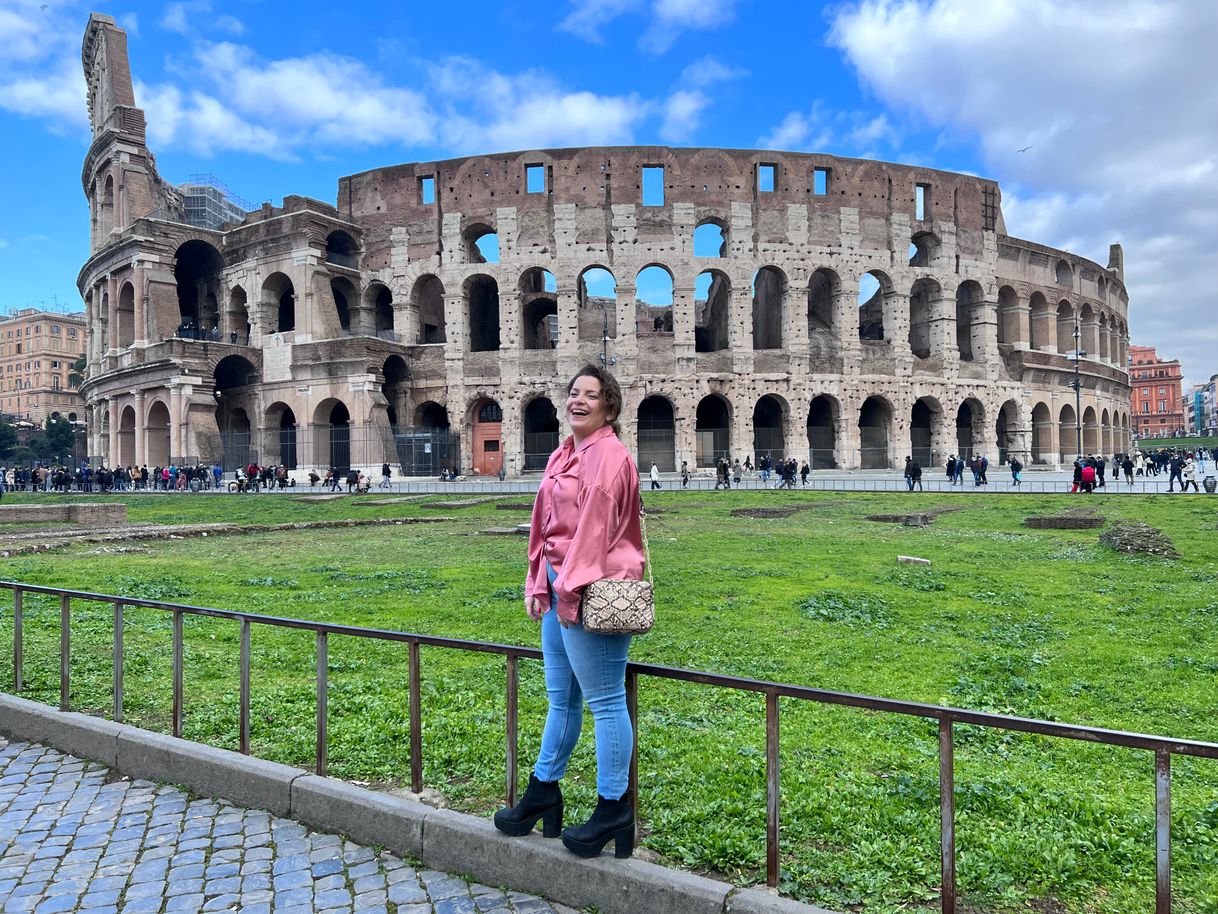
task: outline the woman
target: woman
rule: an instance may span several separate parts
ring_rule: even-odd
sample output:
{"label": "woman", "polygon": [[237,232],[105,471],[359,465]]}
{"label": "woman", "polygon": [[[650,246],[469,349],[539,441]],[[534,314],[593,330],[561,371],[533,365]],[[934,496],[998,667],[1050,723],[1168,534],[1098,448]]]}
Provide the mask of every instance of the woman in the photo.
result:
{"label": "woman", "polygon": [[602,578],[641,579],[644,567],[639,479],[633,458],[617,437],[623,398],[617,381],[605,370],[589,364],[569,384],[565,412],[573,434],[551,455],[533,508],[525,602],[528,616],[541,622],[541,640],[549,705],[538,758],[521,802],[495,813],[495,827],[513,837],[528,834],[541,819],[545,837],[557,837],[562,825],[563,801],[559,783],[580,734],[585,699],[593,713],[597,763],[597,807],[589,820],[561,831],[565,846],[579,856],[595,856],[613,839],[617,858],[629,857],[633,851],[634,815],[627,793],[634,734],[626,706],[625,671],[631,635],[603,635],[585,630],[580,623],[580,598],[585,585]]}

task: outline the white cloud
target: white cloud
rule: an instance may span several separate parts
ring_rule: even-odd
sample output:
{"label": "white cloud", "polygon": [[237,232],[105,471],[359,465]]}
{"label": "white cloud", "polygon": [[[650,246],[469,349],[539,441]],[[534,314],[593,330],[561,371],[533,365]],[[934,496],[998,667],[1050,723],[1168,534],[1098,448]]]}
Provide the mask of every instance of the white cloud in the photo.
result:
{"label": "white cloud", "polygon": [[692,85],[699,88],[708,88],[719,83],[732,81],[747,75],[747,71],[727,65],[711,55],[707,55],[687,65],[682,72],[680,82],[684,85]]}
{"label": "white cloud", "polygon": [[193,7],[197,5],[184,2],[174,2],[166,5],[165,11],[160,23],[161,27],[169,31],[185,35],[190,32],[190,24],[187,17],[188,7]]}
{"label": "white cloud", "polygon": [[710,99],[701,90],[678,90],[669,97],[664,106],[664,119],[660,128],[660,137],[667,142],[680,142],[688,140],[696,131],[700,125],[702,111],[710,104]]}
{"label": "white cloud", "polygon": [[209,26],[234,35],[243,35],[246,30],[243,22],[230,14],[212,15],[213,10],[210,0],[177,0],[166,5],[160,24],[165,30],[188,36],[199,33]]}
{"label": "white cloud", "polygon": [[88,130],[85,83],[79,62],[67,57],[46,62],[24,73],[0,74],[0,108],[24,116],[46,118],[57,128]]}
{"label": "white cloud", "polygon": [[644,13],[650,21],[639,41],[640,47],[657,54],[665,52],[682,32],[716,28],[732,21],[739,0],[572,0],[570,13],[558,25],[559,29],[571,32],[588,41],[599,43],[603,41],[601,32],[606,25],[623,15],[631,13]]}
{"label": "white cloud", "polygon": [[795,151],[826,151],[865,158],[892,158],[901,139],[884,114],[870,117],[859,111],[831,111],[817,101],[808,112],[797,111],[787,114],[781,122],[756,141],[761,148]]}
{"label": "white cloud", "polygon": [[959,0],[863,0],[837,12],[831,36],[867,85],[893,110],[980,143],[989,169],[1005,188],[1004,214],[1010,233],[1072,250],[1106,265],[1109,242],[1124,244],[1134,341],[1158,345],[1162,354],[1181,358],[1187,377],[1203,377],[1218,369],[1213,342],[1218,321],[1212,301],[1212,253],[1218,243],[1218,84],[1199,68],[1218,40],[1218,4],[1118,0],[1099,6],[1086,0],[996,0],[983,4]]}
{"label": "white cloud", "polygon": [[119,26],[124,29],[131,38],[138,38],[140,33],[139,15],[133,12],[131,13],[123,14],[116,17],[116,21]]}
{"label": "white cloud", "polygon": [[642,0],[573,0],[571,12],[559,23],[559,29],[571,32],[588,41],[598,43],[602,42],[601,29],[612,20],[625,13],[633,11],[642,6]]}

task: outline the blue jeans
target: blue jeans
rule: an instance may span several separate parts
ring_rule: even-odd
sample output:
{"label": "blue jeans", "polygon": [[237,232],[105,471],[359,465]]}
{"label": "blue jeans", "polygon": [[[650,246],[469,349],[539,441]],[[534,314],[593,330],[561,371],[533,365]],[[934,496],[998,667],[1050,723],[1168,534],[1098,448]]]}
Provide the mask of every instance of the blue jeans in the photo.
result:
{"label": "blue jeans", "polygon": [[[534,775],[541,781],[557,781],[563,776],[570,756],[578,741],[583,721],[583,705],[585,697],[593,715],[597,768],[597,790],[599,795],[616,801],[627,792],[633,744],[633,731],[626,704],[625,671],[631,635],[604,635],[586,631],[578,622],[564,627],[560,624],[557,611],[557,596],[551,589],[551,608],[542,618],[542,645],[546,686],[549,704],[538,759],[534,767]],[[557,573],[547,564],[548,578],[552,585]]]}

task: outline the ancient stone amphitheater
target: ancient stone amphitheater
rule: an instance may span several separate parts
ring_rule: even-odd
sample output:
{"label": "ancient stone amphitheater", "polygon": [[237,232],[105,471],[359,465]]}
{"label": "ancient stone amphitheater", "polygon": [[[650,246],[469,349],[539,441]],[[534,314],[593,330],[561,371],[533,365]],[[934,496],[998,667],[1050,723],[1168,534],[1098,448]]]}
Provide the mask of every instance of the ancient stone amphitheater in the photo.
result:
{"label": "ancient stone amphitheater", "polygon": [[[78,278],[90,326],[87,396],[93,453],[123,465],[188,460],[283,463],[295,468],[390,464],[407,473],[515,473],[540,467],[558,440],[565,384],[581,364],[607,362],[625,388],[624,439],[644,467],[710,466],[717,456],[793,455],[821,468],[898,468],[908,454],[932,466],[953,453],[1052,465],[1074,456],[1079,424],[1084,452],[1123,452],[1129,439],[1128,308],[1120,246],[1112,245],[1108,266],[1005,234],[999,187],[989,180],[917,167],[821,155],[741,150],[647,147],[540,150],[391,166],[339,179],[335,205],[293,195],[215,230],[193,226],[181,193],[161,179],[146,144],[144,113],[135,107],[124,31],[95,14],[84,38],[84,60],[94,137],[81,174],[92,213],[92,254]],[[1071,385],[1080,348],[1081,422]]]}

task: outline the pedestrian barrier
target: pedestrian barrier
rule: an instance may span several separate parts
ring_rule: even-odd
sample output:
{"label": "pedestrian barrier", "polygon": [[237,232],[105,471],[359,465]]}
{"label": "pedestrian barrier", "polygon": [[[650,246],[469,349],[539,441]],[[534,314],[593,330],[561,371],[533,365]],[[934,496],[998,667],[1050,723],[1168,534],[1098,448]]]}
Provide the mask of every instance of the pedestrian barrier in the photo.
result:
{"label": "pedestrian barrier", "polygon": [[[955,914],[957,898],[956,879],[954,727],[961,724],[1148,751],[1154,754],[1156,914],[1171,914],[1171,762],[1173,755],[1218,759],[1218,744],[1142,734],[890,699],[650,664],[632,662],[627,665],[627,702],[635,733],[628,792],[638,811],[638,693],[640,677],[672,680],[765,695],[766,760],[766,883],[773,888],[779,883],[780,697],[929,719],[938,722],[941,873],[941,908],[944,914]],[[71,617],[73,601],[105,603],[113,606],[113,720],[123,721],[123,630],[125,606],[140,607],[172,613],[172,735],[182,736],[184,660],[183,619],[187,615],[229,620],[240,624],[239,752],[250,755],[250,644],[253,625],[313,631],[316,641],[316,773],[325,776],[328,766],[328,649],[330,636],[362,638],[406,644],[409,684],[408,716],[412,790],[417,794],[424,789],[420,652],[422,646],[501,655],[505,658],[506,734],[506,803],[515,805],[518,776],[518,700],[520,659],[541,660],[540,649],[310,621],[5,581],[0,586],[13,592],[13,689],[18,694],[24,689],[23,601],[26,593],[60,598],[60,711],[71,711]]]}

